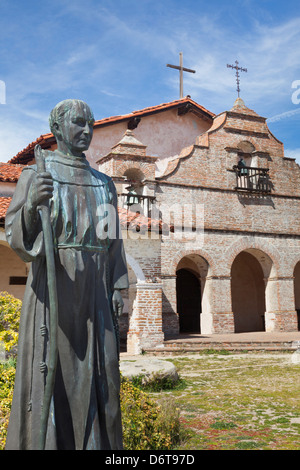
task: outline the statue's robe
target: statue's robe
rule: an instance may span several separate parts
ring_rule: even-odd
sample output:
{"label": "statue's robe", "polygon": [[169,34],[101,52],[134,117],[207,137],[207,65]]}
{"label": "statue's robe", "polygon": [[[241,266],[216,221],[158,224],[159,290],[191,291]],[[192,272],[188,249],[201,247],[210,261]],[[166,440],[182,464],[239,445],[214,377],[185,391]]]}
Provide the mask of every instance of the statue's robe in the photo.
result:
{"label": "statue's robe", "polygon": [[[46,449],[122,449],[122,430],[119,398],[120,386],[118,343],[112,306],[112,296],[114,289],[128,288],[128,277],[123,244],[120,234],[116,190],[111,178],[91,168],[86,158],[67,157],[57,151],[53,152],[47,151],[46,156],[46,170],[51,173],[54,183],[53,197],[49,202],[55,249],[56,277],[58,300],[58,359],[53,396],[51,402],[46,442]],[[25,262],[31,262],[21,313],[15,386],[5,449],[37,449],[39,444],[40,423],[46,373],[41,371],[40,363],[47,363],[49,351],[49,336],[41,336],[41,326],[46,325],[49,332],[49,303],[44,242],[40,218],[32,229],[34,233],[29,236],[24,223],[24,207],[31,182],[36,172],[36,165],[24,167],[6,217],[6,234],[9,244]]]}

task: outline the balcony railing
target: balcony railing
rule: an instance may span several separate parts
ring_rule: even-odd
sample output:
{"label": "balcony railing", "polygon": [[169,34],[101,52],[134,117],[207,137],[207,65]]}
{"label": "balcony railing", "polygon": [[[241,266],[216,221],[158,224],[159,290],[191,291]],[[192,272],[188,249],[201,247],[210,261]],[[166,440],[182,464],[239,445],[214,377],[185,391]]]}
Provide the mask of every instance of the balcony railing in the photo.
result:
{"label": "balcony railing", "polygon": [[151,213],[152,206],[156,198],[153,196],[142,195],[138,195],[134,193],[125,193],[119,194],[119,199],[121,207],[125,208],[134,212],[139,212],[146,216]]}
{"label": "balcony railing", "polygon": [[246,167],[248,166],[240,167],[236,164],[233,168],[233,170],[236,174],[236,189],[240,191],[244,191],[260,193],[270,193],[272,188],[271,182],[268,173],[269,169],[264,168]]}

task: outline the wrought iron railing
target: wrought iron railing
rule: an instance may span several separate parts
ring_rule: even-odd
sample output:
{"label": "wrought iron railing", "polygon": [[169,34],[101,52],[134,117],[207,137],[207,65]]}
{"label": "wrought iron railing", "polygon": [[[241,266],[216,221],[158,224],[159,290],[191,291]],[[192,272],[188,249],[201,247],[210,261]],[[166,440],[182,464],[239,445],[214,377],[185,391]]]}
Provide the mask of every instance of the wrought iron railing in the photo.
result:
{"label": "wrought iron railing", "polygon": [[236,165],[232,168],[236,174],[236,189],[240,191],[245,191],[261,193],[271,193],[272,186],[269,175],[269,169],[263,168],[248,167],[248,166],[241,167]]}

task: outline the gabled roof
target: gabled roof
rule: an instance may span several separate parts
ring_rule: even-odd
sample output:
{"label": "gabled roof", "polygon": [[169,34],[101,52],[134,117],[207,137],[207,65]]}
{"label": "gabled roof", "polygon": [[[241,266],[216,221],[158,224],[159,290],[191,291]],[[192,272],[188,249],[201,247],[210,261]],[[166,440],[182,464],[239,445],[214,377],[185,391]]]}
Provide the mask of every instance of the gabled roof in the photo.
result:
{"label": "gabled roof", "polygon": [[109,124],[126,120],[130,120],[135,117],[141,117],[162,112],[171,109],[178,108],[182,108],[182,113],[190,111],[197,113],[211,120],[214,118],[215,114],[205,108],[194,101],[188,96],[187,97],[177,100],[151,107],[148,107],[141,110],[135,111],[125,115],[111,117],[100,120],[95,122],[95,127]]}
{"label": "gabled roof", "polygon": [[[124,121],[130,123],[143,117],[163,112],[172,109],[178,108],[178,110],[181,114],[185,114],[187,112],[192,112],[200,116],[204,119],[211,121],[214,118],[215,114],[211,112],[191,99],[189,96],[184,98],[155,106],[142,109],[143,110],[134,111],[128,114],[110,117],[95,121],[94,128],[97,128],[115,124]],[[50,148],[56,141],[54,135],[51,133],[47,133],[42,135],[12,158],[8,163],[17,164],[22,164],[24,165],[31,161],[34,157],[34,148],[37,143],[44,149]]]}

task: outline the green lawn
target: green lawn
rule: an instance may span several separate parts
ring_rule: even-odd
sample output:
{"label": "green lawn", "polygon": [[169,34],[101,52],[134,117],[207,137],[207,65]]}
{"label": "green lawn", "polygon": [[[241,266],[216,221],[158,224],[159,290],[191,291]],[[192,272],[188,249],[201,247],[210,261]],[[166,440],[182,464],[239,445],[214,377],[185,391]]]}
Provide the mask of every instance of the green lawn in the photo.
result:
{"label": "green lawn", "polygon": [[181,421],[188,434],[178,450],[252,450],[300,450],[300,364],[292,364],[291,353],[223,353],[209,353],[164,357],[176,365],[185,385],[176,390],[150,394],[157,399],[167,396],[173,400],[181,411]]}

